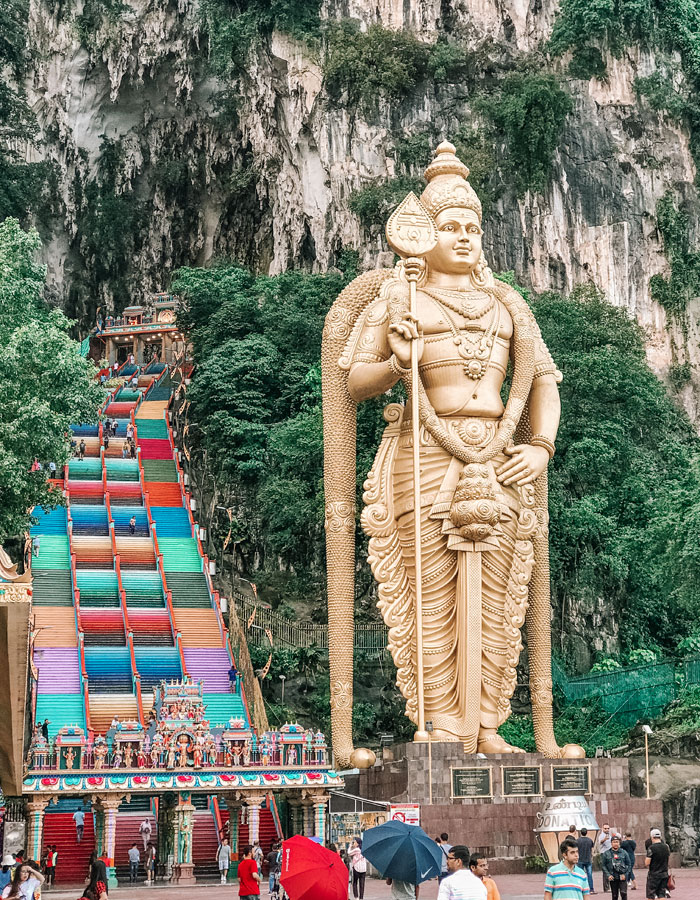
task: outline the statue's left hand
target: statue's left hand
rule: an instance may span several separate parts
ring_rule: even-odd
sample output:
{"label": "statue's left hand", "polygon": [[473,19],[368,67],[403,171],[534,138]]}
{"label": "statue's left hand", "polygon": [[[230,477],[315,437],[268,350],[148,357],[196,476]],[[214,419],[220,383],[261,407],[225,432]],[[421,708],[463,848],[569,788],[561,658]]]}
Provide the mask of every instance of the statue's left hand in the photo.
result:
{"label": "statue's left hand", "polygon": [[496,470],[497,480],[506,486],[513,484],[521,486],[534,482],[545,470],[549,461],[549,454],[545,448],[528,444],[522,444],[503,450],[511,458]]}

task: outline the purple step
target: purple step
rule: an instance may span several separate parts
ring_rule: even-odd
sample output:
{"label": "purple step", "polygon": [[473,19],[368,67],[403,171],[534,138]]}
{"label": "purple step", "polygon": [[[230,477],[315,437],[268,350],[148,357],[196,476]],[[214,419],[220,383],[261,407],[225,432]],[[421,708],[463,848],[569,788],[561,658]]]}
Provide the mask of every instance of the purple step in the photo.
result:
{"label": "purple step", "polygon": [[78,648],[65,648],[55,649],[41,648],[34,651],[34,664],[39,669],[38,688],[38,694],[77,694],[81,692]]}
{"label": "purple step", "polygon": [[230,666],[230,659],[226,649],[219,649],[208,648],[204,649],[183,649],[187,670],[194,682],[203,680],[205,693],[221,693],[230,691],[228,672]]}

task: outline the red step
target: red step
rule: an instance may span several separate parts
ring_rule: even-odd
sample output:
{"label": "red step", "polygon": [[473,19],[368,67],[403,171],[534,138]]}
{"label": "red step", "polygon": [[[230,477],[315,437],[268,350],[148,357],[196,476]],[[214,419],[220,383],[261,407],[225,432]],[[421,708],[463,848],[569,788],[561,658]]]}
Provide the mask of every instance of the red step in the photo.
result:
{"label": "red step", "polygon": [[149,502],[152,507],[167,506],[182,507],[182,496],[180,485],[176,482],[150,482],[146,481],[144,487],[144,493],[148,493]]}
{"label": "red step", "polygon": [[151,841],[155,844],[156,838],[156,827],[155,818],[152,814],[141,811],[137,813],[118,812],[115,845],[115,866],[129,866],[128,852],[135,842],[139,846],[141,857],[140,867],[144,867],[145,861],[145,854],[143,848],[143,840],[139,832],[141,822],[147,817],[150,821],[153,829]]}
{"label": "red step", "polygon": [[82,884],[88,872],[90,856],[95,848],[94,821],[92,813],[86,812],[85,817],[83,840],[77,844],[75,824],[71,813],[46,812],[44,819],[42,856],[47,845],[56,844],[58,856],[55,878],[56,884]]}

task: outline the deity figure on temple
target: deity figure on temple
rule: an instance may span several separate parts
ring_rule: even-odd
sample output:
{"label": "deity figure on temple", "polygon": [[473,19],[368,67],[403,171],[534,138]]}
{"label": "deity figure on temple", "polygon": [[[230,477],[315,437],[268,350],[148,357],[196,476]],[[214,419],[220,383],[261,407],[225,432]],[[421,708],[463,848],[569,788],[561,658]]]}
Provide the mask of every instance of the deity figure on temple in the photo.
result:
{"label": "deity figure on temple", "polygon": [[126,768],[131,768],[132,766],[133,754],[134,752],[131,744],[126,744],[124,748],[124,763]]}
{"label": "deity figure on temple", "polygon": [[297,762],[297,750],[296,745],[291,745],[289,749],[288,755],[288,759],[287,761],[289,766],[296,766]]}
{"label": "deity figure on temple", "polygon": [[136,754],[136,764],[139,769],[145,768],[147,760],[146,754],[140,745]]}
{"label": "deity figure on temple", "polygon": [[[365,485],[362,525],[370,537],[368,559],[379,585],[379,607],[389,628],[388,645],[396,665],[398,685],[406,700],[406,715],[417,725],[416,741],[428,740],[425,722],[433,722],[433,741],[461,741],[468,752],[517,753],[497,732],[508,717],[522,644],[521,627],[527,618],[531,697],[537,749],[550,757],[583,754],[579,746],[558,747],[553,733],[546,465],[554,454],[560,414],[559,374],[526,301],[510,285],[493,277],[482,249],[482,206],[452,145],[443,141],[425,173],[427,185],[420,198],[409,195],[389,221],[386,238],[401,258],[394,270],[376,270],[359,276],[342,292],[326,318],[322,351],[331,692],[333,743],[338,765],[372,765],[373,753],[353,748],[351,718],[354,553],[356,404],[403,385],[407,404],[392,403],[385,408],[386,429]],[[513,371],[505,405],[500,395],[510,363]]]}
{"label": "deity figure on temple", "polygon": [[171,741],[168,746],[166,757],[166,768],[171,769],[175,768],[176,760],[176,756],[177,750],[174,741]]}
{"label": "deity figure on temple", "polygon": [[158,768],[160,763],[160,752],[158,746],[154,744],[151,749],[149,756],[151,761],[151,768]]}
{"label": "deity figure on temple", "polygon": [[108,751],[107,744],[103,740],[95,744],[94,751],[94,763],[95,769],[102,769],[104,766]]}
{"label": "deity figure on temple", "polygon": [[64,756],[67,769],[73,769],[76,757],[76,755],[72,747],[69,747],[65,752]]}

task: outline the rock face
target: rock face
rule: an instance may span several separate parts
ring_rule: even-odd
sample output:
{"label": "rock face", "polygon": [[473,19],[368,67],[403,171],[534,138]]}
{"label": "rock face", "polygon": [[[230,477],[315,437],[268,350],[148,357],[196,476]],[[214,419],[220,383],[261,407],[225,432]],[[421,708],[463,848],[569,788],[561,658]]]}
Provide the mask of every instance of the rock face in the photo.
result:
{"label": "rock face", "polygon": [[[224,254],[273,274],[295,265],[322,270],[334,265],[342,248],[360,249],[363,265],[376,265],[387,252],[379,234],[367,235],[347,204],[351,193],[395,171],[395,139],[432,126],[435,136],[449,136],[472,118],[466,86],[424,84],[400,104],[379,101],[370,115],[328,100],[316,51],[276,31],[253,52],[232,111],[214,108],[221,85],[209,74],[207,45],[197,0],[130,0],[128,9],[88,33],[75,24],[80,4],[31,0],[29,41],[36,57],[28,89],[44,141],[40,152],[58,166],[59,214],[41,223],[50,283],[68,312],[90,323],[96,306],[121,307],[132,297],[166,285],[171,272],[181,264],[201,264]],[[662,373],[673,363],[696,362],[697,343],[666,327],[664,311],[650,298],[649,278],[669,270],[655,219],[655,203],[670,187],[696,212],[695,170],[687,134],[676,123],[651,110],[635,96],[633,80],[656,69],[653,55],[632,48],[619,59],[608,59],[608,82],[567,80],[574,102],[545,192],[520,198],[508,188],[489,211],[484,245],[494,270],[514,269],[519,280],[537,290],[568,290],[579,281],[593,280],[615,304],[627,308],[648,330],[650,363]],[[411,28],[426,42],[448,33],[474,50],[489,40],[513,57],[536,49],[550,33],[559,5],[551,0],[326,0],[321,13],[326,19],[353,18],[366,25],[375,20],[390,28]],[[132,192],[140,214],[138,234],[120,279],[99,278],[97,252],[83,233],[87,202],[75,186],[98,178],[102,136],[119,143],[121,158],[114,189]],[[683,399],[692,415],[696,413],[693,387],[686,390]]]}

